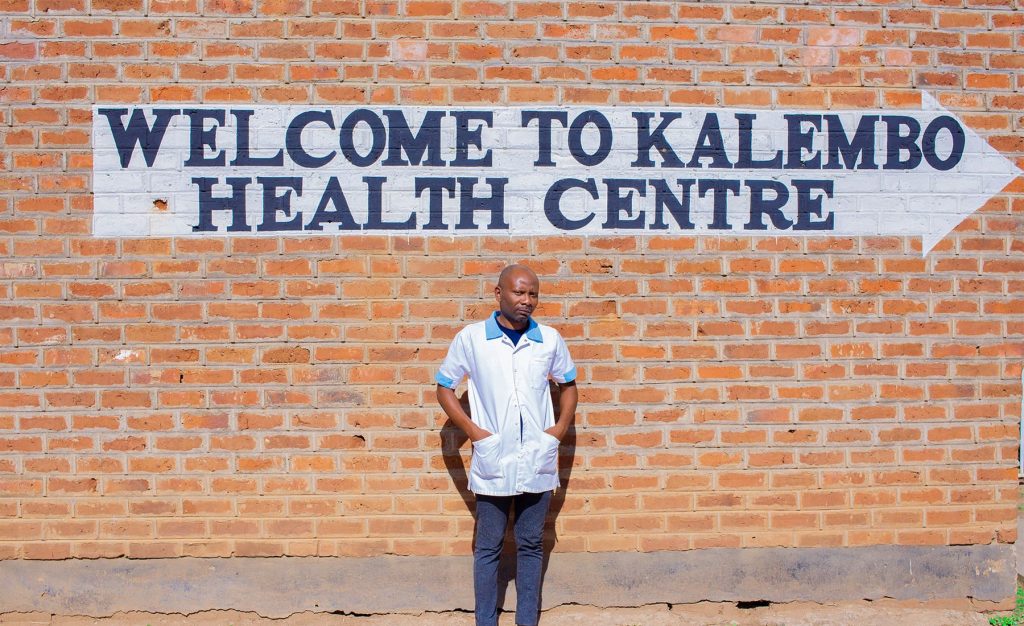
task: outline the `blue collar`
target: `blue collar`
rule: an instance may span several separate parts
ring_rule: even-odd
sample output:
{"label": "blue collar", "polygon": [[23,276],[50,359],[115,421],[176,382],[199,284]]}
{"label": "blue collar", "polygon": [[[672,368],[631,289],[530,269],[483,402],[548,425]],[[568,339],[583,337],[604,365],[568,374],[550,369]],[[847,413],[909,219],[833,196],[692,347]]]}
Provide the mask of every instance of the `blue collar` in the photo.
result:
{"label": "blue collar", "polygon": [[[497,339],[503,336],[504,334],[498,325],[497,318],[499,312],[495,311],[485,322],[485,336],[487,340]],[[528,321],[528,325],[524,334],[532,341],[539,343],[543,343],[543,337],[538,325],[531,316]]]}

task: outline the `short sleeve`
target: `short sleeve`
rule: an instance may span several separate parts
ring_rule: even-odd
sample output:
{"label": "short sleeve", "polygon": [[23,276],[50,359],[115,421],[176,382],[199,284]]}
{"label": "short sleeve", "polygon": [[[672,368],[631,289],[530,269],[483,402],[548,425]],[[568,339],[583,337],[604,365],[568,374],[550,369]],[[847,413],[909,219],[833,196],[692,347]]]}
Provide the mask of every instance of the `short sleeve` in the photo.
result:
{"label": "short sleeve", "polygon": [[454,338],[445,357],[436,374],[435,379],[438,384],[454,390],[468,373],[470,368],[465,341],[465,332],[460,332]]}
{"label": "short sleeve", "polygon": [[557,339],[550,372],[553,379],[558,383],[566,383],[573,382],[577,376],[577,370],[566,345],[563,339],[560,335],[556,335]]}

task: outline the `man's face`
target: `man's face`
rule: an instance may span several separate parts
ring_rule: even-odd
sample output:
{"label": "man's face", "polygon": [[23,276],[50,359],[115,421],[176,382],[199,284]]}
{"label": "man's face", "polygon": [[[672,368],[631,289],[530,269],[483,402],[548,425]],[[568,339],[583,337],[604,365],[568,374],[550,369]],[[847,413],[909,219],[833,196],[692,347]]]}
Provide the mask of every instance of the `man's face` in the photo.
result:
{"label": "man's face", "polygon": [[512,273],[495,288],[495,294],[501,315],[518,327],[526,324],[529,317],[537,306],[539,298],[539,278],[526,271],[518,271]]}

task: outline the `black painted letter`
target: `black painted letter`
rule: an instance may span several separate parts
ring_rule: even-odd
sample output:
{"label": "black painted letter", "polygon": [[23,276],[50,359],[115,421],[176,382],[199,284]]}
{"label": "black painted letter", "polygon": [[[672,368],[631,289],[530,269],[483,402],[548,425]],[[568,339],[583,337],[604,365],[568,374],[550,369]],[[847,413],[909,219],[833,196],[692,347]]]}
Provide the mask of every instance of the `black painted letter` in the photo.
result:
{"label": "black painted letter", "polygon": [[177,109],[153,109],[155,120],[152,128],[149,127],[146,117],[142,109],[133,109],[127,126],[122,126],[121,121],[129,109],[99,109],[98,113],[107,117],[112,136],[119,155],[121,168],[129,167],[136,143],[140,146],[147,166],[152,167],[154,163],[170,120],[182,112]]}
{"label": "black painted letter", "polygon": [[544,167],[556,166],[551,158],[552,144],[551,139],[552,121],[558,121],[564,128],[568,123],[568,113],[563,111],[522,111],[521,126],[526,129],[533,120],[538,120],[538,157],[533,166]]}
{"label": "black painted letter", "polygon": [[[834,230],[834,212],[829,211],[824,220],[812,221],[812,216],[821,217],[823,213],[823,197],[833,198],[833,180],[793,180],[792,184],[797,190],[798,201],[797,206],[797,220],[792,230]],[[824,193],[815,197],[811,197],[811,192],[816,190]]]}
{"label": "black painted letter", "polygon": [[472,229],[478,229],[472,217],[476,211],[489,211],[491,216],[487,230],[509,230],[509,224],[504,221],[504,188],[508,181],[508,178],[485,178],[486,182],[491,186],[491,197],[475,197],[472,192],[477,180],[476,178],[466,177],[459,177],[458,181],[460,190],[460,218],[455,228],[459,230]]}
{"label": "black painted letter", "polygon": [[[189,158],[182,164],[187,167],[216,167],[225,165],[226,159],[223,149],[216,153],[211,157],[206,157],[205,152],[207,146],[216,152],[216,132],[219,125],[223,125],[225,121],[225,111],[221,109],[214,110],[200,109],[187,109],[183,111],[190,119],[190,145]],[[205,127],[206,119],[217,123],[211,128]]]}
{"label": "black painted letter", "polygon": [[[790,228],[794,223],[783,214],[781,209],[785,206],[789,199],[790,194],[787,186],[779,181],[769,180],[748,180],[744,182],[751,192],[750,209],[750,217],[748,223],[744,225],[744,230],[767,230],[768,226],[764,222],[764,216],[767,215],[775,229],[782,230]],[[765,193],[769,189],[775,194],[773,199],[765,199]]]}
{"label": "black painted letter", "polygon": [[588,192],[591,197],[595,199],[599,197],[595,179],[591,178],[584,181],[577,179],[562,179],[555,182],[545,195],[544,206],[545,214],[549,222],[554,226],[562,230],[576,230],[588,224],[594,219],[595,215],[592,211],[587,217],[576,220],[571,219],[565,216],[560,207],[560,201],[565,192],[571,189],[582,189]]}
{"label": "black painted letter", "polygon": [[304,168],[319,168],[330,162],[338,152],[332,151],[326,155],[318,157],[313,156],[306,152],[301,143],[301,135],[306,126],[314,122],[324,122],[331,130],[335,128],[333,117],[329,110],[321,111],[306,111],[299,114],[290,122],[286,132],[285,146],[290,159],[296,164]]}
{"label": "black painted letter", "polygon": [[217,232],[217,228],[213,223],[212,216],[214,211],[229,210],[232,214],[232,222],[226,229],[230,232],[247,232],[251,230],[246,221],[246,185],[251,182],[251,178],[227,178],[225,183],[232,187],[232,195],[225,197],[213,197],[212,192],[212,185],[219,183],[218,178],[192,178],[192,183],[199,187],[199,223],[191,229],[195,232]]}

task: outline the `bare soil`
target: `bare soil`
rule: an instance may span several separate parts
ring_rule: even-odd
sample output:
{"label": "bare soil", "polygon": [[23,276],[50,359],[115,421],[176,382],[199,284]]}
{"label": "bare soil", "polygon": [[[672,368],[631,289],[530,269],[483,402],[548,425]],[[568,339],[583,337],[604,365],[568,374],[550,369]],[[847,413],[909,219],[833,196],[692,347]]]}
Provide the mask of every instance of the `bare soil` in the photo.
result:
{"label": "bare soil", "polygon": [[[916,625],[937,626],[988,626],[988,616],[980,611],[892,601],[861,601],[830,604],[792,603],[740,608],[734,603],[703,603],[669,606],[664,604],[622,608],[599,608],[588,606],[560,606],[544,612],[540,622],[542,626],[870,626]],[[118,614],[105,618],[74,616],[53,616],[39,613],[25,614],[0,614],[0,623],[24,626],[83,626],[96,624],[104,626],[466,626],[473,626],[473,616],[467,612],[374,615],[362,616],[315,613],[300,613],[281,619],[264,618],[255,614],[232,611],[205,611],[190,615],[167,615],[135,612]],[[501,616],[500,626],[514,626],[514,614],[506,613]]]}

